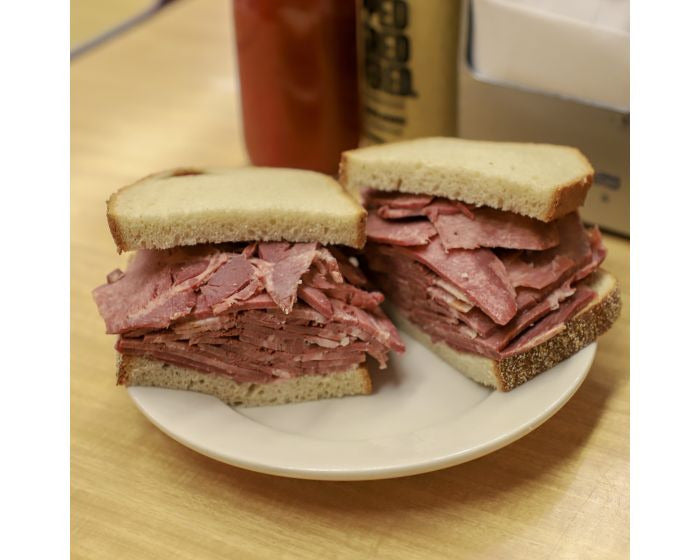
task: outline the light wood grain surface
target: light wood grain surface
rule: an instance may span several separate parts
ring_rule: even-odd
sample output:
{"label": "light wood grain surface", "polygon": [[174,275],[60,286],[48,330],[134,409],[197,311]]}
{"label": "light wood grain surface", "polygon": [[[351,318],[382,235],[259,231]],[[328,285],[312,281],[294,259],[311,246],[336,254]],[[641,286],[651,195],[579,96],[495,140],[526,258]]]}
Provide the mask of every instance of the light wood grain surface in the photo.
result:
{"label": "light wood grain surface", "polygon": [[70,31],[70,40],[71,50],[102,35],[132,19],[153,9],[158,4],[158,0],[71,0],[70,7],[71,26]]}
{"label": "light wood grain surface", "polygon": [[150,172],[178,165],[236,165],[246,162],[236,104],[229,1],[223,0],[180,0],[137,28],[78,59],[71,67],[72,100],[71,301],[72,316],[71,447],[72,453],[71,522],[73,558],[89,559],[150,558],[443,558],[447,559],[622,558],[628,557],[629,457],[629,242],[612,236],[604,236],[610,252],[606,266],[621,280],[624,307],[621,319],[601,340],[593,368],[580,390],[554,418],[520,441],[476,461],[441,471],[403,479],[357,483],[318,482],[276,478],[224,465],[189,450],[162,434],[137,411],[122,388],[115,388],[113,338],[103,334],[104,327],[89,294],[123,258],[117,255],[106,225],[104,201],[113,190]]}

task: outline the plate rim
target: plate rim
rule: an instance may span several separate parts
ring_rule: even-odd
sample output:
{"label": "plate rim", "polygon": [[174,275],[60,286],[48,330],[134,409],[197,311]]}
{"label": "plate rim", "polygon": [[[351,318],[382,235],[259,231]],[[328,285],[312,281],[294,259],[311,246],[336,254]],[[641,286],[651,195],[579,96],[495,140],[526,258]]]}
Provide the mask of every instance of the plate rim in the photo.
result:
{"label": "plate rim", "polygon": [[[342,468],[334,469],[325,467],[317,468],[301,468],[250,460],[246,458],[236,457],[213,450],[183,436],[162,423],[144,404],[139,397],[142,389],[165,391],[172,390],[152,387],[127,387],[127,392],[139,411],[161,431],[179,443],[196,452],[215,460],[240,468],[270,475],[300,479],[338,481],[358,481],[396,478],[415,475],[443,469],[474,460],[503,448],[532,432],[557,413],[575,394],[586,379],[594,361],[597,350],[597,343],[593,342],[566,360],[567,361],[583,352],[587,353],[573,380],[553,402],[528,420],[496,437],[475,446],[462,449],[450,454],[441,454],[433,458],[418,461],[409,464],[349,469]],[[498,393],[494,392],[490,395],[514,395],[517,388],[508,393]],[[283,434],[289,437],[305,437],[297,434]]]}

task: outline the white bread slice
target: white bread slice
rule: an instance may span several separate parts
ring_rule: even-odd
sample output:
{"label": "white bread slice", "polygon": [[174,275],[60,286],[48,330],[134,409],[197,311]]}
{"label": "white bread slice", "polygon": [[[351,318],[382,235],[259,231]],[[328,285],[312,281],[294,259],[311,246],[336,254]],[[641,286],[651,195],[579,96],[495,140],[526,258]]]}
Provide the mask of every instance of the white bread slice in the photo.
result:
{"label": "white bread slice", "polygon": [[232,169],[176,169],[151,175],[114,193],[107,202],[107,216],[111,232],[119,252],[138,249],[162,249],[193,244],[244,241],[270,241],[319,242],[325,244],[340,244],[360,248],[364,245],[366,212],[332,177],[311,171],[277,168],[244,167]]}
{"label": "white bread slice", "polygon": [[346,371],[321,375],[307,375],[289,379],[281,379],[270,383],[258,384],[248,382],[239,383],[226,376],[202,372],[189,368],[172,365],[161,361],[142,357],[122,355],[118,354],[118,380],[127,386],[149,386],[194,391],[214,396],[231,406],[242,406],[246,407],[272,405],[362,394],[370,394],[372,390],[371,379],[366,367],[358,366]]}
{"label": "white bread slice", "polygon": [[430,336],[400,313],[394,305],[388,309],[389,314],[399,328],[428,348],[467,377],[484,385],[502,391],[509,391],[574,354],[592,342],[609,329],[619,315],[621,307],[620,295],[616,279],[608,271],[598,270],[584,282],[597,292],[596,298],[565,323],[565,328],[559,333],[531,349],[499,361],[472,353],[458,351],[442,342],[433,342]]}
{"label": "white bread slice", "polygon": [[380,190],[435,195],[514,212],[548,222],[564,215],[581,206],[591,185],[594,171],[586,157],[577,148],[546,144],[490,142],[450,138],[432,137],[367,147],[347,151],[342,154],[339,171],[340,183],[358,198],[361,190],[368,187]]}

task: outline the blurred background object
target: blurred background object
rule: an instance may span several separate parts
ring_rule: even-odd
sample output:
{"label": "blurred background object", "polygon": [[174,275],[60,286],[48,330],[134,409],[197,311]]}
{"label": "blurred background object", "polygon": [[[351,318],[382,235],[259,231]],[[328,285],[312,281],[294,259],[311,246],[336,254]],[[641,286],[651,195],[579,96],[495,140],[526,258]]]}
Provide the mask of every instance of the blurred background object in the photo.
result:
{"label": "blurred background object", "polygon": [[361,39],[359,45],[361,62],[362,128],[363,144],[380,143],[427,136],[454,136],[456,132],[456,75],[457,45],[461,0],[363,0],[361,11]]}
{"label": "blurred background object", "polygon": [[254,165],[305,168],[331,174],[336,174],[341,151],[358,146],[359,131],[356,40],[356,8],[354,0],[233,0],[235,28],[245,143],[251,161]]}
{"label": "blurred background object", "polygon": [[[341,151],[357,146],[429,136],[457,136],[483,140],[540,142],[573,145],[581,149],[596,169],[595,181],[582,212],[584,219],[629,236],[629,0],[317,0],[229,0],[230,16],[219,23],[234,37],[237,83],[241,101],[232,101],[240,110],[247,155],[252,164],[304,168],[336,175]],[[153,14],[170,0],[71,0],[71,57]]]}
{"label": "blurred background object", "polygon": [[594,183],[582,212],[583,219],[599,224],[609,230],[629,236],[629,0],[592,0],[586,3],[575,0],[465,0],[461,23],[458,67],[458,134],[463,137],[490,140],[546,142],[576,146],[590,159],[596,171]]}
{"label": "blurred background object", "polygon": [[625,111],[629,111],[629,0],[589,0],[585,2],[566,0],[473,0],[470,45],[470,53],[473,70],[483,80],[565,97],[593,105]]}
{"label": "blurred background object", "polygon": [[583,218],[616,232],[629,235],[629,0],[440,0],[362,0],[360,35],[360,91],[362,98],[362,143],[380,143],[427,136],[457,136],[485,140],[556,143],[577,146],[590,160],[598,173],[582,213]]}
{"label": "blurred background object", "polygon": [[70,38],[71,58],[80,54],[153,14],[163,5],[172,0],[70,0]]}

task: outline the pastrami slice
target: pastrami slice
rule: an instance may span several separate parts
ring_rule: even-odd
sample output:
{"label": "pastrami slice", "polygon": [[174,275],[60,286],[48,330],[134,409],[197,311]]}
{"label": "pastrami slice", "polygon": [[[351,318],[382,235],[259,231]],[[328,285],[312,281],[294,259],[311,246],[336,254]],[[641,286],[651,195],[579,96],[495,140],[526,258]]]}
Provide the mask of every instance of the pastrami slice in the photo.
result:
{"label": "pastrami slice", "polygon": [[383,219],[374,213],[370,213],[367,220],[367,238],[373,241],[387,243],[394,245],[407,246],[425,245],[429,242],[431,238],[438,234],[435,228],[429,221],[407,222],[396,222]]}
{"label": "pastrami slice", "polygon": [[446,250],[457,249],[475,249],[480,247],[518,249],[542,250],[556,246],[560,242],[556,224],[546,223],[513,213],[486,208],[472,209],[472,217],[462,213],[440,214],[430,216],[440,236],[441,241]]}
{"label": "pastrami slice", "polygon": [[197,297],[194,290],[203,284],[229,257],[218,250],[205,251],[185,250],[178,249],[161,251],[153,250],[144,250],[136,252],[126,272],[115,280],[116,274],[110,273],[112,281],[100,286],[93,291],[93,297],[104,320],[109,334],[116,334],[139,328],[163,328],[175,320],[188,314],[195,305]]}
{"label": "pastrami slice", "polygon": [[243,254],[233,254],[226,263],[219,268],[212,276],[205,285],[200,287],[201,297],[197,304],[205,308],[211,307],[222,302],[231,296],[244,288],[249,284],[257,281],[255,269]]}
{"label": "pastrami slice", "polygon": [[426,265],[441,277],[458,286],[467,296],[476,305],[494,321],[502,325],[507,323],[517,312],[514,289],[509,282],[501,261],[489,249],[468,250],[458,249],[445,253],[438,239],[434,239],[426,246],[406,248],[396,246],[396,250]]}
{"label": "pastrami slice", "polygon": [[[435,199],[419,210],[426,217],[405,221],[388,219],[375,222],[382,225],[382,233],[401,225],[402,233],[398,243],[395,237],[387,234],[371,236],[366,251],[366,259],[374,279],[397,307],[436,341],[442,341],[460,351],[472,352],[498,360],[529,348],[556,334],[558,328],[590,299],[589,289],[579,281],[597,270],[606,255],[598,228],[585,229],[577,213],[573,212],[549,223],[489,208],[462,208],[454,201]],[[438,233],[425,244],[408,245],[401,241],[411,238],[410,228],[427,223],[429,219]],[[395,200],[387,195],[381,201],[392,200],[392,205],[378,208],[394,208]],[[370,221],[377,210],[370,207]]]}
{"label": "pastrami slice", "polygon": [[[96,289],[96,300],[102,304],[100,311],[116,311],[110,318],[118,323],[122,335],[117,342],[117,350],[125,354],[145,356],[205,372],[229,376],[237,382],[267,383],[279,378],[345,371],[365,361],[367,353],[376,358],[381,367],[386,367],[389,350],[403,351],[404,347],[395,328],[378,307],[383,298],[382,294],[365,290],[367,280],[342,252],[310,243],[251,243],[237,252],[226,245],[224,250],[210,246],[184,251],[139,251],[125,273],[110,273],[111,283]],[[136,285],[141,291],[124,298]],[[118,308],[109,305],[119,301]]]}
{"label": "pastrami slice", "polygon": [[[274,255],[280,260],[270,262],[265,260],[259,260],[254,263],[260,272],[263,283],[267,292],[271,297],[285,313],[289,313],[297,300],[297,290],[303,276],[309,269],[316,254],[316,244],[298,244],[304,246],[297,250],[290,250]],[[260,244],[259,250],[261,255],[265,254],[263,248],[264,244]]]}

